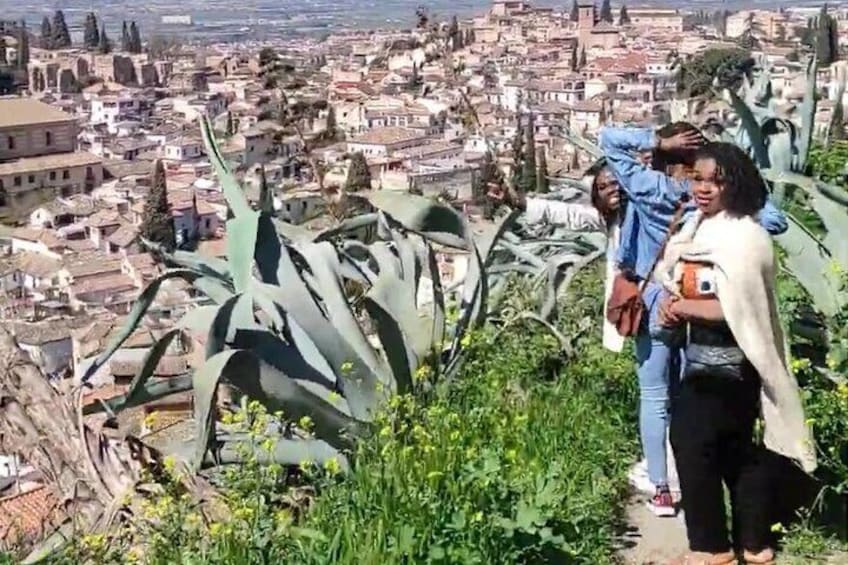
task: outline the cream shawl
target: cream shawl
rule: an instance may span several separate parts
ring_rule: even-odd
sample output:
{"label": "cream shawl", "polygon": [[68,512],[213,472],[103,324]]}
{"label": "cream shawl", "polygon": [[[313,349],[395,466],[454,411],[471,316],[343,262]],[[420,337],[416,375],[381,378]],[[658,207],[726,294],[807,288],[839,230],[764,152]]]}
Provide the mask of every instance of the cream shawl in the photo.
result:
{"label": "cream shawl", "polygon": [[726,321],[738,344],[762,379],[762,413],[765,425],[765,444],[769,449],[796,460],[808,474],[816,468],[816,455],[811,433],[806,424],[798,383],[787,367],[782,327],[779,320],[775,292],[775,258],[771,239],[765,230],[751,217],[734,218],[723,212],[707,219],[698,211],[669,242],[655,273],[657,280],[672,292],[677,293],[680,269],[674,269],[680,260],[701,261],[713,265],[716,279],[716,291]]}

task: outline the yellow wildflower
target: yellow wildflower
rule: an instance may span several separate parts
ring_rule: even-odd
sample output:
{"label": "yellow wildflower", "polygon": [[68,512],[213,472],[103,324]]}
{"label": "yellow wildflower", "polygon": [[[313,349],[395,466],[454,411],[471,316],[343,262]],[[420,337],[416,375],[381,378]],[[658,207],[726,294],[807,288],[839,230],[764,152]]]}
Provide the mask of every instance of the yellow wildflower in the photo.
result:
{"label": "yellow wildflower", "polygon": [[298,420],[298,426],[303,430],[308,432],[312,430],[313,424],[312,418],[307,415],[305,415]]}
{"label": "yellow wildflower", "polygon": [[304,471],[308,471],[312,464],[312,460],[302,460],[299,464],[300,469]]}
{"label": "yellow wildflower", "polygon": [[332,476],[334,476],[341,472],[341,467],[339,462],[336,457],[332,457],[325,461],[323,466],[325,471]]}
{"label": "yellow wildflower", "polygon": [[221,534],[223,528],[222,524],[216,522],[209,525],[209,532],[212,537],[215,537]]}
{"label": "yellow wildflower", "polygon": [[172,455],[167,455],[163,460],[163,465],[166,472],[171,476],[175,472],[177,463],[176,458]]}
{"label": "yellow wildflower", "polygon": [[333,403],[337,403],[341,398],[341,396],[336,392],[335,391],[331,391],[328,396],[329,400]]}
{"label": "yellow wildflower", "polygon": [[392,431],[391,427],[387,425],[382,428],[379,433],[379,437],[386,438],[392,435]]}
{"label": "yellow wildflower", "polygon": [[143,423],[144,427],[149,429],[153,427],[157,420],[159,415],[157,411],[152,411],[145,416]]}
{"label": "yellow wildflower", "polygon": [[347,375],[352,372],[353,368],[353,363],[348,361],[345,362],[344,361],[340,367],[340,370],[343,375]]}
{"label": "yellow wildflower", "polygon": [[262,450],[268,453],[272,453],[274,450],[276,444],[272,438],[267,438],[262,442],[261,446]]}
{"label": "yellow wildflower", "polygon": [[432,370],[429,365],[424,364],[419,367],[416,371],[413,378],[414,382],[420,382],[429,379],[432,375]]}
{"label": "yellow wildflower", "polygon": [[253,509],[249,507],[243,507],[235,510],[234,515],[236,519],[246,521],[250,521],[254,515]]}
{"label": "yellow wildflower", "polygon": [[460,345],[464,348],[466,348],[470,346],[472,342],[472,336],[470,332],[467,332],[462,338],[460,342]]}
{"label": "yellow wildflower", "polygon": [[291,512],[287,509],[283,509],[275,513],[274,518],[277,527],[282,528],[288,527],[293,521]]}

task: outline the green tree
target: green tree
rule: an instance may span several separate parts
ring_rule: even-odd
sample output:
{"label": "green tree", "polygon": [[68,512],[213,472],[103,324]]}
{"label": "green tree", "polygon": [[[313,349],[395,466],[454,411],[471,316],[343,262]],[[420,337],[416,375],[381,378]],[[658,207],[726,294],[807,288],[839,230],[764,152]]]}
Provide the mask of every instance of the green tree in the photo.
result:
{"label": "green tree", "polygon": [[548,170],[546,159],[546,153],[544,150],[540,152],[538,160],[538,169],[536,183],[536,192],[540,194],[544,194],[550,191],[549,187]]}
{"label": "green tree", "polygon": [[98,48],[100,43],[99,34],[99,30],[96,16],[93,12],[87,14],[84,25],[84,29],[83,42],[85,49],[92,51]]}
{"label": "green tree", "polygon": [[511,169],[512,183],[516,190],[521,190],[522,186],[522,175],[524,152],[524,131],[523,131],[521,115],[519,113],[518,118],[518,122],[516,128],[516,132],[512,144],[513,161]]}
{"label": "green tree", "polygon": [[227,119],[225,133],[226,137],[232,137],[235,133],[235,127],[232,112],[227,111]]}
{"label": "green tree", "polygon": [[745,49],[750,50],[758,48],[760,43],[759,38],[762,34],[762,30],[761,26],[755,17],[755,13],[751,11],[746,15],[745,27],[739,41],[741,47]]}
{"label": "green tree", "polygon": [[535,139],[535,121],[532,113],[528,115],[528,122],[525,131],[525,139],[524,156],[522,170],[521,186],[524,193],[528,193],[536,190],[537,186],[537,169]]}
{"label": "green tree", "polygon": [[348,192],[356,192],[363,189],[367,190],[371,189],[371,174],[365,157],[362,152],[356,152],[351,156],[351,160],[344,188]]}
{"label": "green tree", "polygon": [[571,71],[575,72],[579,69],[578,62],[578,57],[577,46],[575,45],[571,51],[571,56],[570,65]]}
{"label": "green tree", "polygon": [[126,21],[123,21],[122,24],[121,47],[121,52],[129,52],[131,49],[131,40],[128,26]]}
{"label": "green tree", "polygon": [[454,51],[462,48],[462,38],[458,22],[457,16],[455,14],[451,19],[448,30],[448,37],[451,42],[451,47]]}
{"label": "green tree", "polygon": [[619,25],[627,25],[631,23],[627,9],[626,5],[622,3],[619,13]]}
{"label": "green tree", "polygon": [[577,67],[581,68],[585,67],[587,63],[587,58],[585,46],[581,49],[579,62]]}
{"label": "green tree", "polygon": [[259,201],[258,206],[261,213],[269,215],[273,215],[275,211],[274,208],[274,195],[268,184],[264,167],[263,165],[260,169],[259,188]]}
{"label": "green tree", "polygon": [[601,6],[599,19],[604,22],[613,23],[613,17],[611,7],[610,0],[603,0]]}
{"label": "green tree", "polygon": [[579,18],[579,11],[578,0],[573,0],[570,12],[569,18],[571,22],[578,22]]}
{"label": "green tree", "polygon": [[30,59],[29,36],[25,20],[21,20],[18,30],[17,38],[18,42],[18,45],[16,61],[16,66],[20,69],[26,69]]}
{"label": "green tree", "polygon": [[165,170],[162,161],[157,160],[152,174],[150,191],[144,205],[143,217],[139,232],[142,238],[157,244],[168,250],[172,250],[175,246],[175,230],[167,195],[167,188]]}
{"label": "green tree", "polygon": [[139,29],[135,21],[132,21],[130,25],[129,34],[130,34],[129,49],[130,53],[138,54],[142,53],[143,49],[142,46],[142,42]]}
{"label": "green tree", "polygon": [[112,47],[111,40],[107,37],[106,31],[105,24],[103,24],[99,36],[99,44],[98,51],[102,54],[107,54],[112,51]]}
{"label": "green tree", "polygon": [[840,98],[835,104],[829,128],[829,140],[841,141],[846,139],[843,104]]}
{"label": "green tree", "polygon": [[337,124],[334,107],[330,105],[327,110],[325,133],[325,137],[329,140],[335,140],[337,137]]}
{"label": "green tree", "polygon": [[677,79],[678,91],[682,95],[690,97],[706,95],[710,97],[713,93],[713,84],[716,80],[720,88],[738,89],[744,77],[751,75],[754,63],[749,51],[739,48],[710,48],[686,61],[679,66]]}
{"label": "green tree", "polygon": [[727,24],[727,20],[730,13],[726,10],[718,10],[713,13],[712,22],[717,32],[720,37],[724,37],[726,34]]}
{"label": "green tree", "polygon": [[472,45],[475,41],[474,32],[472,28],[468,28],[465,33],[465,37],[464,42],[465,45]]}
{"label": "green tree", "polygon": [[812,31],[812,37],[807,40],[813,40],[816,52],[818,64],[823,67],[828,66],[839,59],[838,29],[836,20],[828,13],[828,5],[824,3],[818,16],[815,21],[808,24]]}
{"label": "green tree", "polygon": [[53,16],[52,25],[52,49],[63,49],[70,48],[72,44],[71,38],[63,12],[61,10],[57,10]]}
{"label": "green tree", "polygon": [[48,17],[44,16],[41,26],[41,47],[44,49],[53,49],[53,37],[52,26]]}

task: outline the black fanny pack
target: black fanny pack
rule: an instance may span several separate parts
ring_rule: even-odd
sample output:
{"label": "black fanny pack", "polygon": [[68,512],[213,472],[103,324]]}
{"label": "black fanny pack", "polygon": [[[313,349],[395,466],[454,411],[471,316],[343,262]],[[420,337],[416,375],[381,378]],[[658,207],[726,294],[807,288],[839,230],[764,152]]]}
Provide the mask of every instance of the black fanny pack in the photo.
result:
{"label": "black fanny pack", "polygon": [[686,360],[682,378],[704,377],[742,380],[744,376],[743,369],[747,361],[743,351],[738,345],[728,326],[722,323],[714,324],[689,324],[688,338],[685,350]]}

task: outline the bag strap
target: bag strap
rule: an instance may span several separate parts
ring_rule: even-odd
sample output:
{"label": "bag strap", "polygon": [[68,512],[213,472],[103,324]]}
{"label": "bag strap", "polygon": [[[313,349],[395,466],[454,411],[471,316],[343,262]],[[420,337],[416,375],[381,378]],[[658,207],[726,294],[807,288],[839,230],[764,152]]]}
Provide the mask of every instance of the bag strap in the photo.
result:
{"label": "bag strap", "polygon": [[684,206],[689,200],[688,195],[683,195],[677,203],[674,213],[669,223],[668,231],[664,240],[646,275],[645,279],[641,283],[639,289],[640,294],[642,294],[648,283],[653,276],[654,272],[666,249],[668,243],[680,225],[684,212]]}

